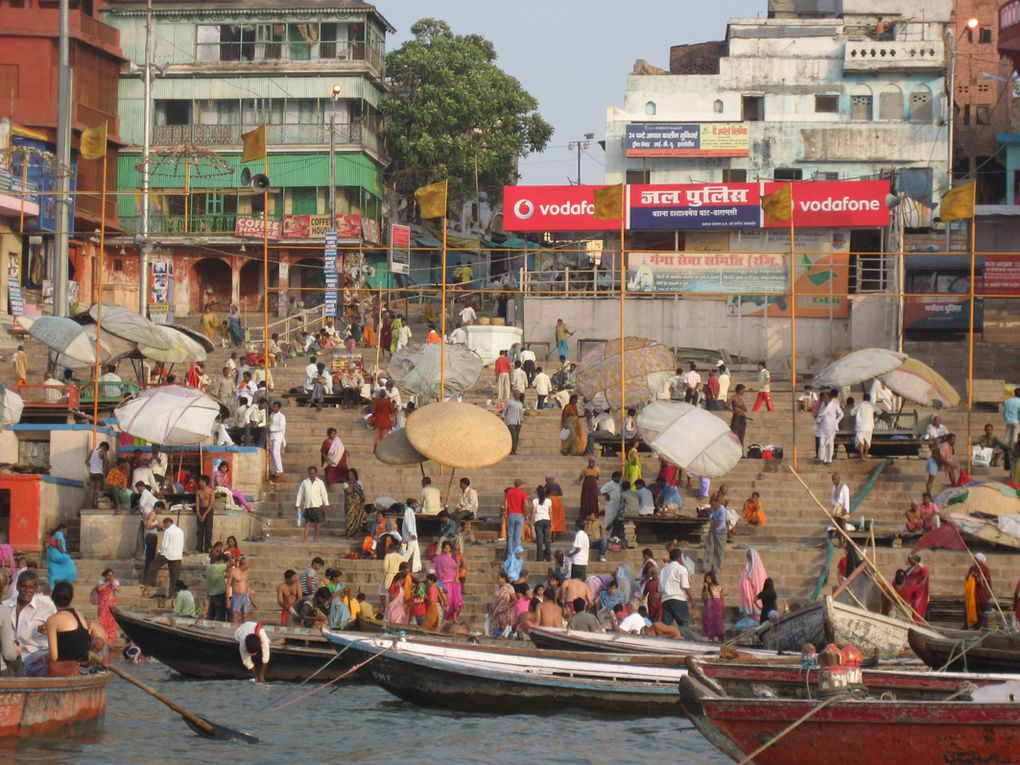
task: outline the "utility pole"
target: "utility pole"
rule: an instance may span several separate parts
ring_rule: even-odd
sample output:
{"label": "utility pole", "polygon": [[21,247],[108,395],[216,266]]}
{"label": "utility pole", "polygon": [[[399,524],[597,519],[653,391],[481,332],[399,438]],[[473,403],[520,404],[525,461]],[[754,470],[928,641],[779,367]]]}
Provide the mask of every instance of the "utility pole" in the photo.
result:
{"label": "utility pole", "polygon": [[[143,135],[142,158],[142,220],[140,240],[139,295],[139,312],[142,317],[147,316],[149,255],[152,248],[149,236],[150,232],[150,173],[149,162],[151,146],[151,128],[152,116],[151,112],[152,40],[153,26],[152,21],[153,9],[152,0],[146,0],[146,26],[144,50],[143,93]],[[190,200],[186,199],[184,204],[190,204]]]}
{"label": "utility pole", "polygon": [[574,141],[568,143],[568,150],[572,151],[576,151],[577,159],[577,179],[576,184],[581,186],[581,153],[589,148],[592,140],[594,139],[594,133],[584,133],[584,140]]}
{"label": "utility pole", "polygon": [[[953,188],[954,127],[955,123],[955,72],[957,52],[957,40],[953,29],[950,25],[945,33],[948,38],[950,49],[948,72],[948,80],[947,153],[946,192]],[[946,252],[950,252],[951,242],[951,223],[943,222],[945,238],[944,248]]]}
{"label": "utility pole", "polygon": [[337,83],[332,89],[332,96],[331,113],[329,119],[329,209],[330,220],[329,230],[334,230],[336,226],[336,113],[336,104],[342,93],[342,87]]}
{"label": "utility pole", "polygon": [[59,161],[58,201],[56,225],[57,232],[54,265],[51,274],[54,286],[53,297],[53,316],[68,316],[68,277],[69,239],[73,223],[70,216],[71,150],[72,115],[72,75],[69,62],[69,0],[60,0],[59,17],[58,119],[57,130],[57,153]]}

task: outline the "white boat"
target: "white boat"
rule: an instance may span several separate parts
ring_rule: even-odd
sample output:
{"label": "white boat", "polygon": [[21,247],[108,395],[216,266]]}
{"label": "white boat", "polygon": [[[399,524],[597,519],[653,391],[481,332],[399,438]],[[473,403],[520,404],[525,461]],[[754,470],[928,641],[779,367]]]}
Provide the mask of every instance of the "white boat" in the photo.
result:
{"label": "white boat", "polygon": [[[582,651],[606,654],[648,654],[652,655],[716,657],[719,653],[720,644],[716,643],[653,637],[613,632],[591,632],[549,627],[531,627],[528,635],[537,647],[544,649]],[[738,648],[742,654],[758,658],[775,658],[775,654],[769,651],[749,649],[742,646]]]}

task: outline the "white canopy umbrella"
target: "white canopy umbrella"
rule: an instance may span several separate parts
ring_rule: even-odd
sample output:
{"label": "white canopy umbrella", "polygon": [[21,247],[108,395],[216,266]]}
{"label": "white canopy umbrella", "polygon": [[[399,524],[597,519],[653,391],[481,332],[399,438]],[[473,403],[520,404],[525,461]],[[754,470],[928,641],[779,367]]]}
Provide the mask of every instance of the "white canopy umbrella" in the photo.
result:
{"label": "white canopy umbrella", "polygon": [[702,409],[680,402],[654,402],[646,407],[637,418],[637,425],[645,442],[662,458],[697,475],[712,477],[725,476],[743,456],[743,449],[739,440],[722,419]]}
{"label": "white canopy umbrella", "polygon": [[160,362],[173,364],[194,361],[205,361],[207,354],[205,347],[193,338],[177,329],[166,325],[154,325],[155,329],[159,331],[165,338],[169,347],[163,348],[151,345],[147,342],[140,342],[137,349],[146,357]]}
{"label": "white canopy umbrella", "polygon": [[898,395],[922,405],[938,408],[959,406],[961,399],[959,394],[953,386],[936,371],[917,359],[907,358],[902,365],[880,377],[883,383]]}
{"label": "white canopy umbrella", "polygon": [[220,404],[200,390],[170,385],[146,389],[122,403],[113,412],[122,431],[152,443],[174,446],[195,445],[211,441],[214,421],[220,413]]}
{"label": "white canopy umbrella", "polygon": [[[440,392],[440,344],[427,344],[421,347],[408,346],[394,354],[387,366],[390,375],[404,390],[426,397],[438,397]],[[445,350],[445,396],[459,395],[473,386],[480,377],[484,364],[480,356],[462,344],[447,344]]]}
{"label": "white canopy umbrella", "polygon": [[812,383],[817,388],[838,388],[859,383],[880,376],[901,366],[908,357],[904,354],[881,348],[868,348],[852,352],[831,363],[814,376]]}
{"label": "white canopy umbrella", "polygon": [[[131,342],[162,350],[169,350],[171,345],[168,336],[160,331],[159,327],[148,319],[134,311],[112,303],[102,303],[102,333],[111,333]],[[98,321],[98,305],[93,305],[87,315],[94,321]]]}
{"label": "white canopy umbrella", "polygon": [[[94,335],[89,335],[85,327],[66,317],[43,316],[34,318],[26,317],[18,317],[19,324],[27,329],[30,336],[47,346],[57,357],[57,365],[77,368],[96,364],[96,343]],[[100,363],[110,356],[108,348],[101,342],[100,351]]]}
{"label": "white canopy umbrella", "polygon": [[0,385],[0,391],[2,391],[2,398],[0,398],[0,427],[7,427],[16,424],[20,421],[22,415],[24,403],[20,395],[13,389]]}

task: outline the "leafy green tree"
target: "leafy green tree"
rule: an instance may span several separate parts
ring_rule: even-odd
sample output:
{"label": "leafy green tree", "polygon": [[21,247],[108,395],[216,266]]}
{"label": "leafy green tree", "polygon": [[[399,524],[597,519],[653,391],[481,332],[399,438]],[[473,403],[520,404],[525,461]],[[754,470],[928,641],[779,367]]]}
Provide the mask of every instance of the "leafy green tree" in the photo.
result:
{"label": "leafy green tree", "polygon": [[497,54],[492,43],[480,35],[455,35],[445,21],[427,18],[412,25],[413,38],[387,55],[386,64],[391,93],[382,108],[387,119],[385,133],[392,162],[388,173],[399,194],[409,198],[418,186],[448,178],[450,202],[466,200],[474,196],[476,183],[481,191],[498,195],[502,186],[517,181],[517,159],[545,148],[554,130],[537,112],[538,101],[521,87],[519,82],[496,65]]}

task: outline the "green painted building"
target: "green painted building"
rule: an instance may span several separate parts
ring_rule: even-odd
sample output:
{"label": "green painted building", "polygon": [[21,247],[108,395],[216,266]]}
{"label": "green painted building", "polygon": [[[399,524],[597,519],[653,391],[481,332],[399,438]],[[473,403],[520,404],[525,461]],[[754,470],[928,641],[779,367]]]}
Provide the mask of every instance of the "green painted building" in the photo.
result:
{"label": "green painted building", "polygon": [[[331,123],[335,140],[336,211],[348,268],[359,262],[364,247],[381,242],[385,166],[380,105],[386,93],[383,77],[386,34],[394,30],[374,6],[357,0],[154,0],[151,152],[150,157],[150,235],[154,262],[172,264],[171,294],[158,298],[173,303],[177,313],[197,312],[209,300],[256,312],[268,295],[271,309],[282,311],[287,302],[317,303],[322,301],[322,232],[329,222],[329,150]],[[129,283],[138,283],[135,235],[141,231],[142,146],[144,133],[142,72],[146,31],[146,0],[105,0],[103,20],[120,30],[124,56],[134,64],[122,72],[119,84],[120,137],[127,144],[118,156],[118,211],[125,236],[112,244],[113,271]],[[241,186],[241,135],[266,124],[268,197]],[[261,221],[266,200],[271,236],[269,289],[263,280]],[[262,160],[246,165],[254,173],[264,172]]]}

